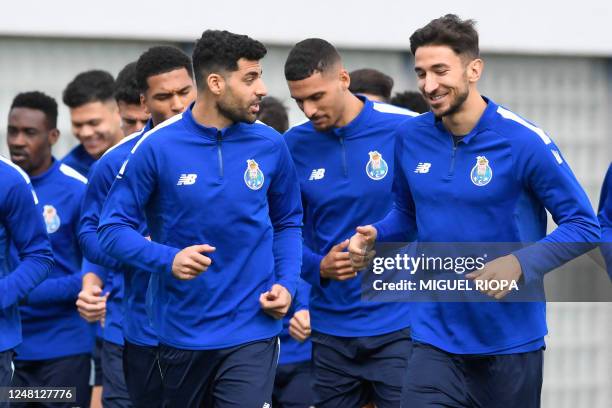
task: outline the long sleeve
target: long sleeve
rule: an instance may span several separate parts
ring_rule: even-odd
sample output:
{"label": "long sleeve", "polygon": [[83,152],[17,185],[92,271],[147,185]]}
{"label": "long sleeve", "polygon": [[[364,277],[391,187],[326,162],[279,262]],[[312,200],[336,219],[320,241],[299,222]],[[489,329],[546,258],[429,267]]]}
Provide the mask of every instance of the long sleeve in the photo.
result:
{"label": "long sleeve", "polygon": [[408,184],[406,175],[403,170],[402,161],[404,145],[401,133],[396,134],[393,182],[392,190],[394,197],[394,203],[392,208],[386,216],[381,220],[372,225],[377,229],[377,242],[404,242],[414,240],[416,237],[417,229],[415,207],[410,188]]}
{"label": "long sleeve", "polygon": [[151,273],[170,273],[174,257],[181,250],[148,240],[137,231],[150,196],[156,187],[157,175],[154,153],[146,144],[142,144],[129,158],[123,166],[111,188],[102,209],[98,231],[98,239],[103,250],[113,257],[126,264]]}
{"label": "long sleeve", "polygon": [[600,238],[600,227],[588,198],[554,143],[546,144],[537,138],[531,138],[532,142],[517,156],[516,168],[523,172],[522,177],[524,187],[535,194],[538,199],[551,214],[554,221],[559,227],[535,244],[522,249],[514,253],[521,265],[526,284],[543,279],[544,274],[593,248]]}
{"label": "long sleeve", "polygon": [[102,249],[98,241],[97,230],[100,219],[100,213],[105,200],[114,180],[116,175],[111,166],[103,157],[92,167],[82,207],[79,234],[79,240],[84,256],[93,263],[112,269],[120,269],[121,263],[106,254]]}
{"label": "long sleeve", "polygon": [[81,279],[85,274],[89,273],[93,273],[100,278],[101,281],[104,282],[106,281],[108,274],[108,269],[101,266],[92,262],[85,258],[83,258],[81,269]]}
{"label": "long sleeve", "polygon": [[320,264],[324,256],[319,254],[315,252],[308,246],[304,242],[303,246],[302,257],[302,262],[301,277],[309,283],[314,286],[321,286],[320,268]]}
{"label": "long sleeve", "polygon": [[52,253],[41,211],[33,199],[33,189],[23,181],[13,185],[7,192],[5,201],[1,203],[0,215],[2,222],[10,233],[11,240],[17,250],[20,261],[18,266],[8,275],[0,279],[0,308],[4,309],[17,303],[26,296],[47,277],[54,264]]}
{"label": "long sleeve", "polygon": [[65,302],[74,303],[81,288],[81,276],[79,272],[72,275],[56,278],[48,278],[43,281],[30,292],[27,296],[27,304],[32,305]]}
{"label": "long sleeve", "polygon": [[294,303],[295,303],[295,312],[302,310],[309,310],[309,302],[311,286],[303,279],[299,279],[299,280]]}
{"label": "long sleeve", "polygon": [[275,282],[283,286],[294,296],[300,274],[302,259],[302,209],[299,185],[296,172],[287,147],[282,139],[280,142],[279,161],[277,170],[268,192],[269,209],[270,217],[274,230],[273,248],[275,264],[275,276],[279,279]]}

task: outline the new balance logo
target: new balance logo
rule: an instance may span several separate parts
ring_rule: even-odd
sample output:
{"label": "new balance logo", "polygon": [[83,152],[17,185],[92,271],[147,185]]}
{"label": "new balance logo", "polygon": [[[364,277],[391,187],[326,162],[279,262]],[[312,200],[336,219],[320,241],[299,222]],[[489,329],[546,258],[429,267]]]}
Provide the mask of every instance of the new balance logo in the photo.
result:
{"label": "new balance logo", "polygon": [[325,177],[325,168],[321,168],[319,169],[314,169],[311,174],[309,180],[310,181],[315,180],[319,180]]}
{"label": "new balance logo", "polygon": [[428,173],[431,166],[431,163],[423,162],[419,162],[414,172],[417,173],[423,174]]}
{"label": "new balance logo", "polygon": [[197,174],[181,174],[177,183],[177,186],[186,185],[191,185],[195,183],[197,176]]}

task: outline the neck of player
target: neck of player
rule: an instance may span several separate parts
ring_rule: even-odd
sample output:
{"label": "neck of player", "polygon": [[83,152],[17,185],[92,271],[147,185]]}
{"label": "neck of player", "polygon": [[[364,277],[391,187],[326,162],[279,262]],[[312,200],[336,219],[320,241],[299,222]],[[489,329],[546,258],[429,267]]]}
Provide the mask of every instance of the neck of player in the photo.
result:
{"label": "neck of player", "polygon": [[344,107],[343,112],[338,121],[335,125],[336,128],[342,127],[347,125],[359,115],[364,106],[364,104],[360,99],[350,92],[347,91],[345,96]]}
{"label": "neck of player", "polygon": [[477,124],[488,105],[476,89],[471,89],[468,97],[457,112],[443,117],[442,121],[446,129],[452,134],[458,136],[463,136],[469,134]]}
{"label": "neck of player", "polygon": [[194,119],[203,126],[215,128],[220,130],[232,125],[234,122],[225,116],[218,110],[216,102],[213,98],[207,98],[205,94],[202,98],[199,93],[192,110],[192,114]]}

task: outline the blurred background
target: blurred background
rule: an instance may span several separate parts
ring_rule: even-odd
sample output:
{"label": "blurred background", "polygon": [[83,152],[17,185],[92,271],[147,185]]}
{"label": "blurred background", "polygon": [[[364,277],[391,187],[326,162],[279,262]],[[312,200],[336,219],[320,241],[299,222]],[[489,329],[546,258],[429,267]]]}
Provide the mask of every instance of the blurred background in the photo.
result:
{"label": "blurred background", "polygon": [[[51,2],[4,2],[0,20],[0,153],[6,156],[6,119],[11,101],[18,92],[40,90],[56,98],[60,106],[59,125],[62,135],[53,153],[60,159],[78,141],[71,135],[68,109],[60,102],[63,89],[77,73],[90,69],[104,69],[115,75],[126,64],[134,60],[151,45],[175,44],[190,54],[193,42],[206,29],[224,29],[249,35],[265,43],[269,51],[263,62],[264,76],[270,95],[280,98],[290,110],[290,121],[295,124],[305,118],[289,96],[283,73],[284,62],[290,48],[295,42],[308,37],[321,37],[338,46],[348,71],[360,68],[376,68],[395,79],[394,93],[416,89],[409,38],[413,31],[436,17],[449,13],[476,20],[485,67],[480,89],[482,93],[541,127],[556,141],[596,208],[604,175],[612,156],[612,1],[585,0],[562,7],[559,2],[516,0],[507,5],[478,0],[459,6],[455,1],[439,0],[435,3],[355,0],[351,2],[312,0],[308,2],[268,1],[236,1],[216,3],[192,0],[132,2],[128,1],[80,2],[58,0]],[[543,407],[612,407],[612,303],[548,303],[549,334],[547,341]],[[571,276],[572,283],[587,291],[610,283],[602,273],[600,280],[584,281],[578,272]]]}

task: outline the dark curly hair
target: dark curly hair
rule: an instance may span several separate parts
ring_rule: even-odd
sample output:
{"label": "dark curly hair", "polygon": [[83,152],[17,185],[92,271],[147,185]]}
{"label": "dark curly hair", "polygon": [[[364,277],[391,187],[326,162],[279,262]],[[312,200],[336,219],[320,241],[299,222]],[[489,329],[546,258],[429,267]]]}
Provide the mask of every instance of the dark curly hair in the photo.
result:
{"label": "dark curly hair", "polygon": [[397,93],[390,99],[390,104],[400,107],[406,108],[415,112],[419,113],[423,113],[428,112],[430,108],[427,102],[423,96],[419,92],[411,91],[406,91]]}
{"label": "dark curly hair", "polygon": [[267,50],[262,43],[247,36],[235,34],[227,31],[213,30],[206,30],[202,35],[195,43],[192,56],[196,82],[199,89],[203,88],[205,84],[205,79],[210,73],[226,71],[236,71],[238,68],[238,60],[242,58],[251,61],[259,61],[266,55]]}
{"label": "dark curly hair", "polygon": [[106,71],[100,70],[91,70],[79,74],[69,83],[63,92],[63,102],[70,108],[75,108],[91,102],[105,102],[114,99],[114,87],[115,82],[113,76]]}
{"label": "dark curly hair", "polygon": [[53,129],[57,127],[58,106],[56,100],[52,97],[38,91],[34,91],[30,92],[23,92],[15,96],[10,107],[10,110],[17,108],[27,108],[42,111],[45,115],[49,129]]}
{"label": "dark curly hair", "polygon": [[323,73],[330,67],[335,65],[341,59],[339,54],[333,45],[325,40],[317,38],[309,38],[295,44],[288,55],[284,68],[286,80],[291,81],[303,80],[318,72]]}
{"label": "dark curly hair", "polygon": [[448,14],[444,16],[433,20],[423,27],[415,31],[410,38],[410,46],[413,56],[419,47],[430,45],[442,45],[450,47],[457,55],[466,56],[473,58],[479,58],[479,41],[478,34],[475,28],[476,21],[472,20],[461,20],[456,14]]}
{"label": "dark curly hair", "polygon": [[389,100],[394,83],[394,80],[389,76],[377,70],[368,68],[353,70],[350,74],[350,85],[349,90],[353,93],[365,93],[381,96],[385,101]]}
{"label": "dark curly hair", "polygon": [[147,81],[149,77],[184,68],[192,79],[193,77],[191,60],[183,51],[176,47],[172,46],[155,46],[150,48],[141,55],[137,61],[136,66],[136,75],[138,88],[143,92],[148,89],[148,83]]}
{"label": "dark curly hair", "polygon": [[128,64],[118,73],[115,85],[114,96],[117,102],[121,101],[127,104],[136,105],[140,105],[140,89],[137,84],[136,79],[136,63],[135,61]]}
{"label": "dark curly hair", "polygon": [[257,119],[269,126],[273,128],[277,131],[282,134],[287,131],[289,125],[287,109],[280,100],[271,96],[267,96],[261,101]]}

